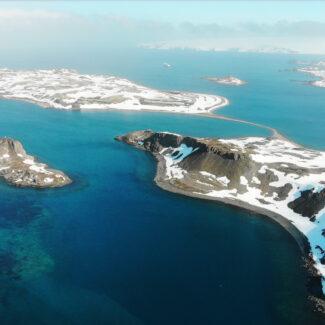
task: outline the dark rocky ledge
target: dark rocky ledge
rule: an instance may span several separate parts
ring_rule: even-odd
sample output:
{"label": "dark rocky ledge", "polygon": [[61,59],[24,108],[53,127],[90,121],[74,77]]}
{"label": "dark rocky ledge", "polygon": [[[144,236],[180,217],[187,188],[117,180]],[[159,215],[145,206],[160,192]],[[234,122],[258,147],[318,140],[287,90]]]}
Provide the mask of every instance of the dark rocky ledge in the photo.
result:
{"label": "dark rocky ledge", "polygon": [[319,192],[314,193],[313,190],[315,189],[309,189],[311,190],[306,190],[301,192],[301,196],[288,204],[288,206],[296,212],[304,216],[311,218],[325,207],[325,189],[324,189]]}
{"label": "dark rocky ledge", "polygon": [[19,187],[29,187],[42,188],[61,187],[69,184],[73,181],[65,174],[58,170],[51,169],[48,165],[37,162],[36,158],[27,154],[22,145],[19,141],[9,138],[0,138],[0,175],[9,185],[13,185]]}

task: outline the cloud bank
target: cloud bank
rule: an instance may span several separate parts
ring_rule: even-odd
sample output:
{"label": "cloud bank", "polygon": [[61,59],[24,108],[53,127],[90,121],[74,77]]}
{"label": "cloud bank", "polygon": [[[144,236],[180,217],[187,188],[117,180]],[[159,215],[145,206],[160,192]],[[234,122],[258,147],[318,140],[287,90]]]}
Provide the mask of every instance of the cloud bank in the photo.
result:
{"label": "cloud bank", "polygon": [[42,10],[22,10],[18,9],[6,10],[0,10],[0,36],[3,49],[7,51],[26,49],[33,50],[43,49],[70,50],[80,50],[91,47],[96,47],[105,49],[120,47],[132,47],[139,46],[144,48],[167,49],[224,50],[271,52],[290,52],[325,54],[325,23],[312,21],[281,21],[271,24],[264,24],[253,22],[247,22],[229,25],[215,23],[203,24],[195,24],[191,22],[176,23],[157,21],[150,19],[133,19],[116,15],[82,15]]}

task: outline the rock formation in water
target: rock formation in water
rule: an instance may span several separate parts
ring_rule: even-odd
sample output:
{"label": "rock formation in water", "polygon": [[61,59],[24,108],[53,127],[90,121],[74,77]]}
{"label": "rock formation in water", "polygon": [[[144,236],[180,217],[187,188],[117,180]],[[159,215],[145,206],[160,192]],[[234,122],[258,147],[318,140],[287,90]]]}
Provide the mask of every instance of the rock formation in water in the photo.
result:
{"label": "rock formation in water", "polygon": [[247,82],[230,75],[226,75],[228,76],[218,78],[216,77],[202,77],[202,79],[205,79],[215,83],[229,85],[238,86],[247,84]]}
{"label": "rock formation in water", "polygon": [[33,187],[37,188],[60,187],[67,185],[71,183],[71,179],[61,171],[52,169],[45,164],[39,163],[33,156],[27,155],[22,145],[19,141],[8,138],[0,138],[0,177],[3,177],[8,184],[20,187]]}

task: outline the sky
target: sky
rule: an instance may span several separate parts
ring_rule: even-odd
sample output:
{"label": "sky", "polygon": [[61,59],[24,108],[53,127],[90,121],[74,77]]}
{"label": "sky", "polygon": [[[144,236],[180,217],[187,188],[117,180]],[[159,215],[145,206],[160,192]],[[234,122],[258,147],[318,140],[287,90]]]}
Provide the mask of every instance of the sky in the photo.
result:
{"label": "sky", "polygon": [[325,22],[324,11],[324,4],[319,1],[264,1],[260,2],[256,1],[78,1],[22,1],[18,2],[14,1],[3,1],[0,6],[2,9],[14,9],[19,8],[25,10],[35,10],[39,9],[62,12],[87,16],[98,15],[120,15],[128,18],[141,19],[145,19],[152,18],[153,20],[162,21],[173,23],[179,23],[187,21],[195,23],[214,23],[231,24],[250,21],[264,23],[273,23],[281,20],[300,21],[304,20],[319,21]]}
{"label": "sky", "polygon": [[272,51],[276,49],[283,52],[316,53],[325,54],[325,2],[313,1],[198,1],[84,1],[34,1],[0,1],[0,28],[1,50],[8,54],[22,50],[31,52],[35,51],[56,50],[70,53],[90,46],[99,50],[136,47],[162,49],[168,50],[173,48],[203,50]]}

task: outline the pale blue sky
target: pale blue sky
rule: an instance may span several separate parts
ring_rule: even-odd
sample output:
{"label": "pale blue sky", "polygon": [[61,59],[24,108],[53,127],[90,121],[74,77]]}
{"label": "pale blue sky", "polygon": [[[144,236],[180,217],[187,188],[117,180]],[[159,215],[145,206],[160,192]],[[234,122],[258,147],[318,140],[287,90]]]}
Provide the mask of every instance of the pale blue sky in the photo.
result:
{"label": "pale blue sky", "polygon": [[210,1],[77,1],[22,1],[18,2],[14,1],[0,1],[0,8],[7,9],[12,9],[17,8],[29,10],[34,10],[38,9],[65,12],[86,15],[99,15],[112,14],[137,19],[147,19],[177,23],[188,21],[194,23],[215,23],[230,24],[244,22],[273,23],[280,20],[299,21],[303,20],[325,22],[325,3],[318,1],[264,1],[260,2],[256,1]]}
{"label": "pale blue sky", "polygon": [[248,51],[264,48],[285,48],[301,53],[325,53],[325,2],[281,1],[226,1],[176,1],[82,1],[34,1],[0,1],[0,37],[3,51],[7,51],[8,55],[18,49],[34,51],[54,49],[71,53],[87,48],[113,50],[120,48],[133,48],[139,46],[147,48],[189,48],[199,50],[222,50],[233,49]]}

